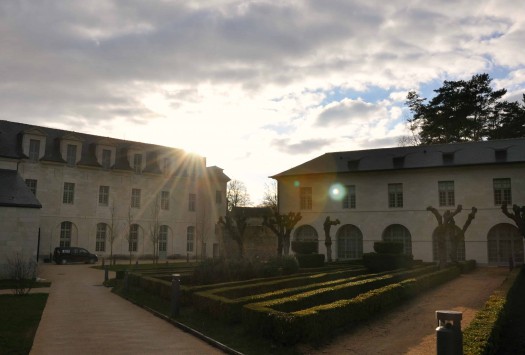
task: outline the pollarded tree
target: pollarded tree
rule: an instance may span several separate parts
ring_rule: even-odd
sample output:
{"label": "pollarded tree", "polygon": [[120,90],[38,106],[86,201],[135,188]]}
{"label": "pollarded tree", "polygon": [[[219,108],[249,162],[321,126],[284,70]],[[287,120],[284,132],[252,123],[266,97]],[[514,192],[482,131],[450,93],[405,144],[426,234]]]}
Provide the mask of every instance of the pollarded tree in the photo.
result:
{"label": "pollarded tree", "polygon": [[453,263],[457,263],[457,254],[459,245],[464,239],[465,233],[473,220],[477,211],[477,207],[472,207],[471,213],[468,216],[466,221],[461,229],[457,228],[454,219],[454,217],[462,211],[462,205],[458,205],[455,211],[446,210],[442,215],[432,206],[427,207],[427,210],[433,213],[438,223],[438,227],[436,229],[436,233],[438,248],[439,267],[442,268],[447,264],[447,239],[449,242],[451,247],[449,253],[449,257]]}
{"label": "pollarded tree", "polygon": [[239,254],[240,258],[244,258],[244,235],[247,225],[247,217],[244,212],[243,208],[237,209],[235,208],[231,211],[227,211],[226,216],[219,218],[218,224],[224,227],[230,237],[237,243],[239,250]]}
{"label": "pollarded tree", "polygon": [[[516,103],[502,101],[507,89],[493,90],[491,86],[492,80],[488,74],[476,74],[470,80],[444,81],[443,86],[435,90],[436,96],[426,103],[426,98],[421,98],[414,90],[408,93],[406,103],[413,115],[408,121],[413,129],[419,130],[422,145],[423,144],[448,143],[500,138],[511,138],[523,136],[525,123],[525,107]],[[520,129],[511,129],[519,126]]]}
{"label": "pollarded tree", "polygon": [[518,205],[514,204],[512,208],[513,212],[508,212],[507,202],[503,202],[501,206],[502,212],[509,218],[513,220],[518,228],[520,234],[525,238],[525,206],[523,206],[519,207]]}
{"label": "pollarded tree", "polygon": [[265,216],[263,221],[263,225],[267,227],[277,236],[278,240],[277,251],[277,255],[280,256],[284,255],[287,256],[289,255],[291,233],[296,224],[302,219],[300,212],[290,212],[287,214],[280,214],[277,209],[273,209],[273,215],[270,217]]}

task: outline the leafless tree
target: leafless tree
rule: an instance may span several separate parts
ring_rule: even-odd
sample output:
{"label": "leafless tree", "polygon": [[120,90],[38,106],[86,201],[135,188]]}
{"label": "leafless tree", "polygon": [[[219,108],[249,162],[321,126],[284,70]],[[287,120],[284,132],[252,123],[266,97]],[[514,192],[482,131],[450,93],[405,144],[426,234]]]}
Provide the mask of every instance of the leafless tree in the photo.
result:
{"label": "leafless tree", "polygon": [[151,212],[151,220],[149,223],[149,238],[152,244],[153,250],[153,262],[154,264],[158,262],[158,249],[160,230],[160,217],[159,219],[160,211],[160,200],[158,195],[150,206]]}
{"label": "leafless tree", "polygon": [[462,211],[462,205],[458,205],[455,211],[446,210],[442,216],[436,209],[431,206],[427,207],[427,210],[433,213],[438,223],[438,226],[436,231],[438,240],[439,267],[442,268],[446,265],[447,261],[446,249],[447,243],[447,238],[450,242],[451,248],[449,256],[452,262],[457,262],[457,252],[460,242],[464,240],[465,233],[474,218],[477,211],[477,207],[472,207],[471,213],[469,214],[465,223],[461,229],[457,228],[454,219],[454,217]]}
{"label": "leafless tree", "polygon": [[7,258],[7,265],[8,277],[15,282],[14,293],[21,296],[29,293],[33,286],[37,275],[38,264],[35,259],[31,257],[25,259],[20,253],[16,253],[13,258]]}
{"label": "leafless tree", "polygon": [[228,182],[226,195],[227,201],[227,207],[228,211],[232,211],[236,207],[246,207],[251,205],[250,197],[245,184],[238,180],[232,180]]}
{"label": "leafless tree", "polygon": [[[131,228],[133,224],[133,216],[131,211],[131,206],[129,206],[126,218],[127,233],[124,234],[124,237],[128,244],[129,258],[129,264],[131,264],[132,260],[132,251],[133,253],[132,247],[132,243],[133,241],[131,233]],[[136,242],[138,243],[138,239]]]}
{"label": "leafless tree", "polygon": [[119,226],[117,220],[115,203],[113,201],[111,208],[111,215],[110,228],[108,238],[109,243],[110,247],[110,263],[114,264],[113,255],[113,248],[114,242],[118,239],[119,233]]}
{"label": "leafless tree", "polygon": [[273,210],[273,216],[264,218],[263,225],[269,228],[278,238],[277,253],[278,257],[284,255],[289,256],[290,240],[291,232],[295,226],[302,218],[300,212],[290,212],[287,214],[280,214],[277,210]]}
{"label": "leafless tree", "polygon": [[269,207],[274,211],[276,211],[278,207],[278,185],[276,180],[271,180],[270,182],[266,183],[265,182],[265,187],[264,191],[263,200],[261,204],[264,207]]}
{"label": "leafless tree", "polygon": [[525,206],[518,207],[515,203],[512,207],[513,212],[509,212],[507,205],[507,202],[503,202],[501,206],[502,213],[503,212],[506,216],[514,221],[521,235],[525,238]]}
{"label": "leafless tree", "polygon": [[220,225],[226,230],[229,235],[238,245],[240,258],[244,258],[244,233],[246,229],[247,225],[247,217],[242,210],[236,209],[232,211],[228,211],[225,217],[220,217],[218,223]]}
{"label": "leafless tree", "polygon": [[[199,214],[197,215],[196,224],[196,244],[199,245],[200,243],[200,248],[201,258],[204,258],[206,255],[205,250],[207,241],[210,233],[209,224],[210,218],[208,214],[208,210],[203,203],[199,210]],[[197,253],[198,255],[198,248]]]}

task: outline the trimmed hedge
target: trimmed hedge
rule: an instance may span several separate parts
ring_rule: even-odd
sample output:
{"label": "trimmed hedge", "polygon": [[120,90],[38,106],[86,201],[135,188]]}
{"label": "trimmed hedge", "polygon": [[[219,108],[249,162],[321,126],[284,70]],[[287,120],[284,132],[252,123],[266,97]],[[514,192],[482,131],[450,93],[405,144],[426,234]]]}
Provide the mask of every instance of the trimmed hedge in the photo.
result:
{"label": "trimmed hedge", "polygon": [[372,272],[377,272],[402,268],[407,268],[411,266],[413,262],[413,258],[412,255],[398,254],[381,254],[372,252],[363,254],[363,264],[366,268]]}
{"label": "trimmed hedge", "polygon": [[378,242],[374,242],[374,251],[379,254],[401,254],[403,251],[404,246],[402,242],[380,241],[376,241]]}
{"label": "trimmed hedge", "polygon": [[320,341],[330,336],[334,329],[341,326],[360,322],[385,309],[389,309],[403,300],[414,296],[425,290],[450,280],[458,276],[460,272],[458,268],[453,267],[378,288],[348,299],[343,299],[290,313],[279,311],[271,308],[275,301],[250,304],[244,306],[242,314],[243,326],[248,330],[286,344],[293,344],[303,340],[314,342]]}
{"label": "trimmed hedge", "polygon": [[311,254],[318,253],[318,242],[316,241],[292,241],[291,244],[291,248],[294,253],[299,254]]}
{"label": "trimmed hedge", "polygon": [[301,268],[314,268],[323,266],[325,258],[324,254],[296,254],[296,257]]}
{"label": "trimmed hedge", "polygon": [[464,353],[470,355],[475,355],[496,354],[498,349],[502,330],[505,320],[508,316],[508,297],[519,281],[520,273],[520,269],[515,269],[509,276],[502,286],[494,292],[484,306],[484,308],[478,312],[472,321],[463,333],[463,340]]}

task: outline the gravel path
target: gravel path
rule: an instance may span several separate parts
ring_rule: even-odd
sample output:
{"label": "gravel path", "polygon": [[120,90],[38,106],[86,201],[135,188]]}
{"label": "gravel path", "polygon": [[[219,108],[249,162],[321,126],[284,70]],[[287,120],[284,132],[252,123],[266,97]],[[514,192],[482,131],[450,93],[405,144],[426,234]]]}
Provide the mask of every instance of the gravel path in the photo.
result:
{"label": "gravel path", "polygon": [[222,354],[221,351],[185,332],[114,294],[110,290],[102,285],[105,273],[101,270],[95,270],[86,265],[62,265],[44,264],[39,269],[39,277],[52,281],[49,297],[32,347],[31,354],[164,354]]}
{"label": "gravel path", "polygon": [[419,297],[402,305],[379,319],[365,323],[358,329],[341,334],[325,346],[315,349],[305,347],[301,350],[306,354],[348,354],[353,355],[400,354],[423,355],[436,353],[435,332],[437,325],[435,314],[435,310],[451,310],[463,312],[462,329],[466,328],[473,318],[476,312],[481,309],[492,293],[502,284],[509,272],[507,268],[490,268],[482,267],[468,274],[464,274],[442,286],[430,291]]}

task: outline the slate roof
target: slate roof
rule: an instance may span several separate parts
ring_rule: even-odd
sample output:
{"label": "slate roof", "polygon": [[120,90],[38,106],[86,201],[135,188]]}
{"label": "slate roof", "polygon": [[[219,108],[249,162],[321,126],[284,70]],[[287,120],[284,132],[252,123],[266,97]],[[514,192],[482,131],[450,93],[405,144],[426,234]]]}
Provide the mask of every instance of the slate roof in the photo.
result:
{"label": "slate roof", "polygon": [[[103,141],[116,147],[116,160],[113,169],[124,170],[132,170],[129,162],[127,158],[127,153],[129,149],[137,145],[138,142],[124,140],[93,135],[57,129],[26,124],[2,120],[0,120],[0,157],[16,159],[25,159],[29,158],[22,153],[22,137],[24,132],[28,130],[35,129],[43,133],[46,137],[45,155],[40,159],[43,161],[62,163],[66,163],[62,157],[60,151],[60,140],[72,136],[82,141],[82,147],[81,158],[77,165],[99,167],[101,166],[96,158],[95,152],[97,144]],[[174,151],[184,153],[184,150],[163,146],[143,143],[139,143],[146,153],[146,163],[144,172],[160,174],[161,172],[158,162],[158,158],[165,154],[172,155]]]}
{"label": "slate roof", "polygon": [[22,178],[17,171],[13,170],[0,169],[0,206],[15,207],[38,208],[43,207],[35,196],[27,186]]}
{"label": "slate roof", "polygon": [[460,166],[519,163],[525,163],[525,138],[510,139],[474,142],[388,148],[327,153],[271,177],[276,178],[287,176],[315,174],[361,172],[397,170],[406,169],[437,168]]}

